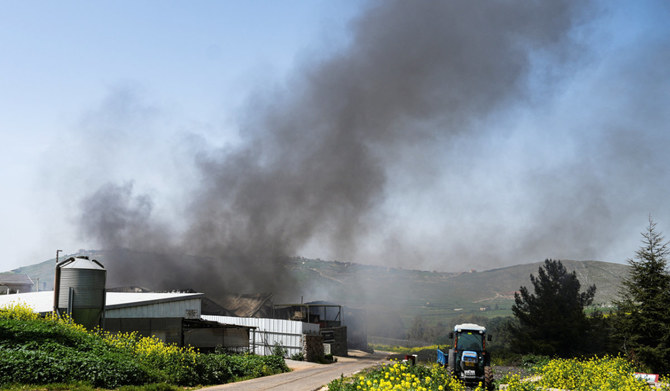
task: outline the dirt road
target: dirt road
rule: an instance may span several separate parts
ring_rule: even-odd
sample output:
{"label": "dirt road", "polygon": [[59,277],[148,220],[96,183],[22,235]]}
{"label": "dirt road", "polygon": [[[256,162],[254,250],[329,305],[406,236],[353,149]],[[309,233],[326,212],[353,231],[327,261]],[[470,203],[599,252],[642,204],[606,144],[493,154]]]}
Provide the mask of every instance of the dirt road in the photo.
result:
{"label": "dirt road", "polygon": [[265,377],[239,382],[207,387],[200,390],[215,391],[219,390],[232,391],[245,391],[268,390],[278,391],[282,390],[291,391],[310,391],[317,390],[331,381],[338,378],[342,375],[349,376],[363,369],[386,362],[386,354],[380,353],[369,354],[362,352],[350,352],[351,357],[338,357],[338,362],[331,364],[321,364],[291,361],[287,359],[287,363],[293,371],[288,373]]}

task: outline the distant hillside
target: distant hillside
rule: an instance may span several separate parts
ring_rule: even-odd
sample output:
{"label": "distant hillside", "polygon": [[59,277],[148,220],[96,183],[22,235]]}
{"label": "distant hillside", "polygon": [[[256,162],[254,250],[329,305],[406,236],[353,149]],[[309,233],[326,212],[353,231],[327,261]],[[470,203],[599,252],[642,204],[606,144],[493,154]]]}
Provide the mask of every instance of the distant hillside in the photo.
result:
{"label": "distant hillside", "polygon": [[[18,273],[27,274],[33,281],[37,285],[39,279],[39,291],[48,290],[53,290],[56,258],[51,258],[51,259],[35,264],[18,268],[10,271],[14,273]],[[104,253],[103,251],[82,251],[76,254],[60,255],[59,260],[60,262],[72,256],[79,255],[85,255],[89,256],[93,259],[97,259],[97,256]],[[36,286],[34,290],[38,290]]]}
{"label": "distant hillside", "polygon": [[[473,315],[490,317],[510,315],[514,292],[519,290],[520,286],[531,286],[529,277],[531,273],[536,275],[542,263],[525,264],[489,270],[460,273],[443,273],[299,258],[293,258],[285,265],[287,273],[293,274],[303,292],[303,297],[296,297],[292,302],[324,300],[366,310],[370,319],[371,331],[378,335],[395,335],[408,328],[415,316],[421,316],[429,323],[446,322],[458,316]],[[594,283],[597,288],[594,304],[607,305],[616,297],[619,284],[628,269],[627,265],[595,261],[580,261],[562,260],[568,271],[575,270],[583,288]],[[16,269],[11,272],[26,273],[35,281],[39,278],[41,291],[53,289],[55,258],[41,263]],[[97,259],[105,265],[105,251],[90,251],[81,254]],[[143,285],[151,289],[150,281],[144,280]],[[135,285],[137,281],[129,281],[127,285]],[[198,286],[188,287],[198,291]],[[181,290],[185,287],[173,287]]]}
{"label": "distant hillside", "polygon": [[[399,312],[405,320],[408,316],[420,315],[435,321],[464,314],[473,313],[489,316],[509,315],[514,293],[522,286],[531,287],[530,274],[536,275],[542,263],[526,264],[478,272],[462,273],[444,273],[360,265],[351,263],[331,262],[301,259],[295,261],[294,272],[303,280],[311,280],[333,301],[346,303],[355,307],[362,307],[372,311]],[[594,304],[609,304],[616,297],[619,283],[628,270],[627,265],[595,261],[576,261],[564,260],[563,263],[569,271],[575,271],[583,287],[594,284],[598,287]]]}

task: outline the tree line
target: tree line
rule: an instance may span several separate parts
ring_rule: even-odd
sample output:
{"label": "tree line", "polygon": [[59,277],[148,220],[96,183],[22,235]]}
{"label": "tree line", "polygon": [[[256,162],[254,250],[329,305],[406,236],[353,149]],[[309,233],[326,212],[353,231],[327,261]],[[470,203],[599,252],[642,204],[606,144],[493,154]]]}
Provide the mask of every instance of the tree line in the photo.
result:
{"label": "tree line", "polygon": [[509,348],[517,352],[562,357],[599,354],[623,354],[643,370],[666,374],[670,372],[670,275],[667,269],[668,243],[656,229],[656,223],[650,218],[648,226],[642,234],[642,245],[628,262],[631,270],[620,286],[619,297],[614,303],[614,309],[606,313],[597,311],[587,315],[584,309],[592,303],[596,290],[595,284],[582,290],[575,272],[568,273],[560,261],[547,259],[539,269],[537,276],[530,275],[533,293],[526,287],[521,287],[519,292],[515,294],[515,303],[512,308],[514,318],[506,326],[509,330]]}
{"label": "tree line", "polygon": [[[537,275],[530,274],[531,287],[522,286],[516,294],[511,317],[488,318],[481,316],[470,316],[457,319],[455,323],[470,322],[484,324],[495,340],[490,346],[494,356],[505,356],[511,352],[520,355],[529,354],[565,358],[608,354],[625,356],[641,370],[665,374],[670,373],[670,274],[667,269],[667,259],[670,252],[669,244],[657,230],[655,222],[650,217],[649,224],[642,233],[642,245],[628,262],[630,266],[629,275],[621,282],[618,297],[609,311],[588,308],[593,302],[597,287],[592,285],[582,288],[575,272],[568,272],[560,260],[547,259],[538,269]],[[445,344],[451,343],[443,332],[450,328],[442,322],[435,327],[428,326],[418,315],[407,332],[407,338]]]}

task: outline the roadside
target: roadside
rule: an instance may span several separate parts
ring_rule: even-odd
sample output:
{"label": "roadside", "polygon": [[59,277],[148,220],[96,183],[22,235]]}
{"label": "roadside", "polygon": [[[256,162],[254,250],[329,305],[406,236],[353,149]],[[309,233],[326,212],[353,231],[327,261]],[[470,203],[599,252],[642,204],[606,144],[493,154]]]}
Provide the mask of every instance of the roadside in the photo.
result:
{"label": "roadside", "polygon": [[228,391],[252,391],[256,390],[291,391],[312,391],[320,389],[331,381],[342,376],[350,376],[364,369],[388,362],[387,353],[382,352],[369,353],[351,350],[348,357],[337,357],[338,362],[330,364],[322,364],[300,361],[286,360],[287,365],[291,368],[291,372],[239,382],[207,387],[200,390],[215,391],[223,390]]}

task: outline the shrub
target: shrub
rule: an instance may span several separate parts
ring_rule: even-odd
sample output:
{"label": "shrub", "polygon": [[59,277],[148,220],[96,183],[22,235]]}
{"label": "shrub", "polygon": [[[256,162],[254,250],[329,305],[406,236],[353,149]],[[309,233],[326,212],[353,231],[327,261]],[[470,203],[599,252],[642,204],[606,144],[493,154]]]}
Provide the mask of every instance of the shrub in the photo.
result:
{"label": "shrub", "polygon": [[172,384],[189,386],[226,383],[231,381],[280,373],[289,370],[281,356],[264,357],[248,355],[201,354],[190,347],[184,348],[164,343],[155,337],[144,337],[136,333],[111,334],[100,330],[89,332],[69,319],[52,316],[40,318],[26,305],[12,305],[0,309],[0,385],[17,384],[39,384],[62,383],[71,385],[78,382],[84,382],[96,387],[112,388],[150,383],[158,383],[150,387],[156,390],[169,390]]}
{"label": "shrub", "polygon": [[304,361],[304,356],[303,352],[299,352],[292,355],[290,356],[291,360],[300,361]]}
{"label": "shrub", "polygon": [[282,346],[279,342],[275,342],[275,343],[272,349],[272,355],[282,357],[286,357],[288,353],[288,349]]}
{"label": "shrub", "polygon": [[5,306],[0,313],[0,384],[21,383],[42,384],[58,382],[66,382],[86,381],[94,386],[112,388],[127,384],[140,384],[152,380],[146,369],[136,363],[133,356],[128,352],[110,347],[97,337],[87,332],[80,326],[63,319],[51,317],[42,319],[28,313],[29,307],[22,305]]}

